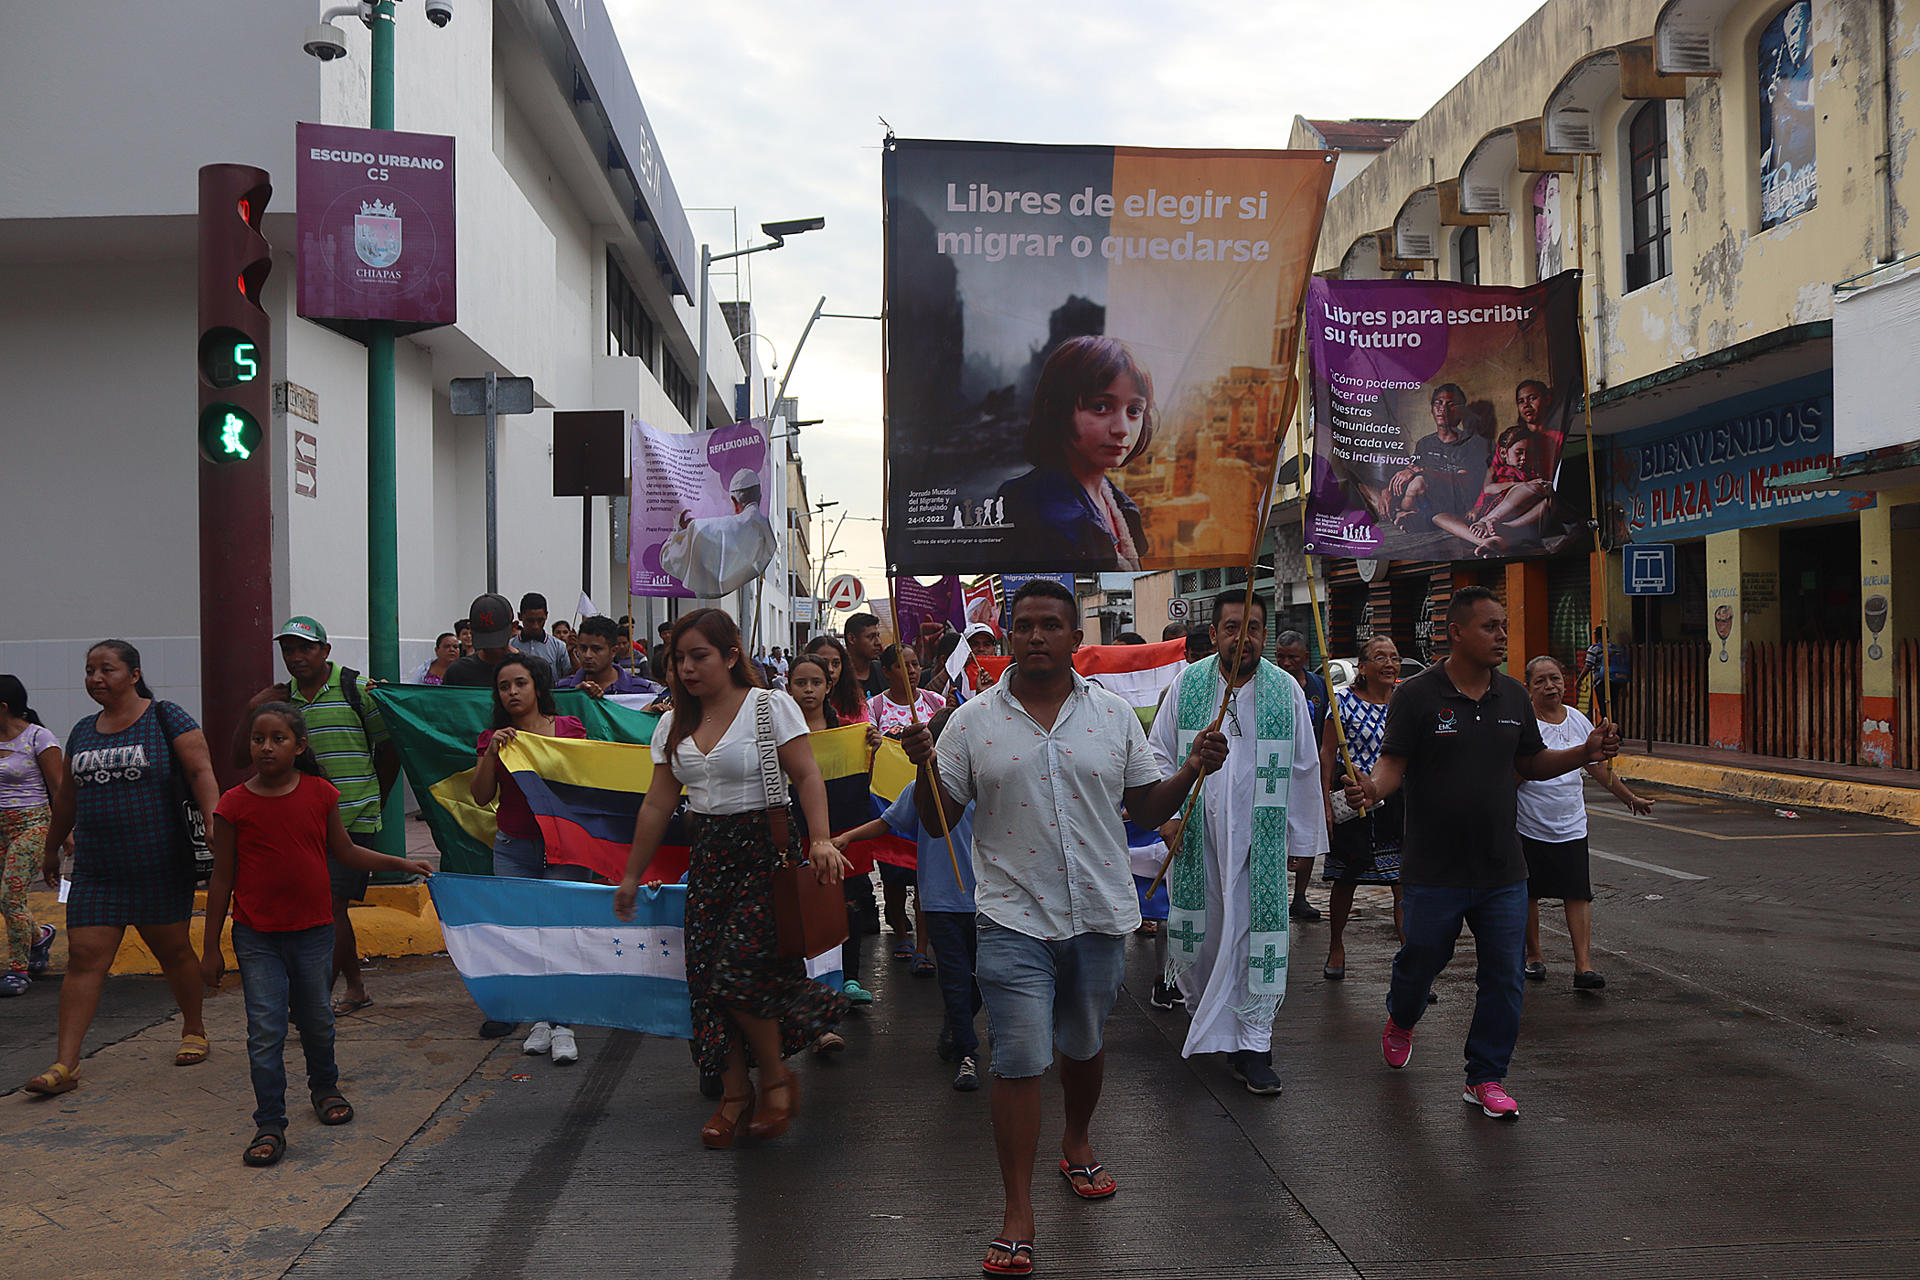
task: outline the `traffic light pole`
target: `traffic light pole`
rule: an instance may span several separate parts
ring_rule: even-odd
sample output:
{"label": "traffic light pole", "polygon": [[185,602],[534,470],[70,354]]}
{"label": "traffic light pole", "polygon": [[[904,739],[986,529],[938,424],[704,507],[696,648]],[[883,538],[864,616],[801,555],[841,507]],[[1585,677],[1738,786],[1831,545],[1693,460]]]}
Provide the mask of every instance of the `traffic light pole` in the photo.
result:
{"label": "traffic light pole", "polygon": [[[367,330],[367,554],[369,673],[373,678],[397,683],[400,679],[398,585],[395,338],[392,321],[372,320]],[[371,128],[390,131],[395,127],[394,0],[376,0],[372,7],[371,50]],[[388,794],[382,827],[373,844],[379,851],[400,857],[405,845],[403,816]]]}

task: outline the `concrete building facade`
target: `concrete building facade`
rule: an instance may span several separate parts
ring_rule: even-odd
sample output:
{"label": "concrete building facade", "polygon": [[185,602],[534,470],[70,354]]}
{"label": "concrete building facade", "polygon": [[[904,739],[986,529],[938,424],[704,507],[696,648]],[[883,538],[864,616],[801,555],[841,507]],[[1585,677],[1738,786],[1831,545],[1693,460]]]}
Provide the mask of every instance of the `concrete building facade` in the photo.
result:
{"label": "concrete building facade", "polygon": [[[1834,295],[1898,266],[1916,247],[1909,219],[1920,198],[1920,170],[1910,163],[1920,82],[1920,9],[1905,0],[1551,0],[1330,199],[1315,269],[1342,278],[1416,277],[1486,284],[1525,284],[1580,268],[1603,553],[1505,564],[1327,566],[1341,653],[1382,616],[1406,653],[1454,586],[1483,580],[1504,594],[1514,625],[1514,669],[1535,653],[1574,657],[1603,608],[1641,660],[1633,683],[1647,695],[1628,722],[1658,740],[1827,760],[1912,767],[1920,758],[1915,612],[1892,604],[1920,565],[1920,488],[1835,489],[1827,479],[1847,427],[1834,421]],[[1632,608],[1621,591],[1628,553],[1649,543],[1676,546],[1675,592]],[[1585,512],[1589,452],[1574,444],[1562,466],[1562,495]]]}
{"label": "concrete building facade", "polygon": [[[295,313],[295,122],[368,123],[369,34],[358,20],[341,19],[348,56],[323,64],[302,53],[301,33],[316,17],[311,0],[188,1],[151,23],[103,0],[11,11],[0,100],[9,140],[0,157],[0,384],[10,388],[6,514],[35,553],[8,557],[9,608],[0,617],[0,669],[21,674],[48,721],[63,730],[92,709],[79,677],[87,643],[120,635],[141,647],[150,684],[197,713],[200,707],[194,370],[196,169],[210,162],[248,163],[271,171],[275,190],[262,228],[275,253],[263,300],[273,322],[272,371],[281,393],[271,430],[274,613],[321,617],[342,660],[366,668],[366,350]],[[482,419],[451,414],[448,381],[490,372],[533,379],[537,412],[499,421],[499,590],[546,593],[555,617],[570,616],[583,578],[580,499],[551,497],[551,411],[617,408],[670,431],[693,427],[699,251],[601,0],[500,0],[459,6],[451,25],[435,29],[419,3],[398,4],[396,127],[455,138],[459,321],[397,342],[401,668],[416,664],[485,587],[484,450]],[[588,594],[608,614],[628,613],[621,500],[594,498]],[[758,364],[726,341],[727,322],[713,305],[709,425],[730,421],[739,385],[758,383]],[[666,610],[643,600],[633,611],[643,634]]]}

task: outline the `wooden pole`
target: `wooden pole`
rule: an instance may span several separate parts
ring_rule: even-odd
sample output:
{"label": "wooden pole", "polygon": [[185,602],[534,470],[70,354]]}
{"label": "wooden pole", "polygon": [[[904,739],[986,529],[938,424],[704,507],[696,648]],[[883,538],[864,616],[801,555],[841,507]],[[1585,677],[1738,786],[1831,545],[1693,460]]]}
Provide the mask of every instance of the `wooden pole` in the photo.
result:
{"label": "wooden pole", "polygon": [[1592,429],[1587,330],[1585,313],[1584,196],[1588,158],[1582,154],[1577,167],[1576,212],[1576,258],[1581,274],[1580,290],[1577,311],[1580,341],[1581,395],[1587,443],[1590,499],[1595,551],[1601,555],[1602,615],[1599,623],[1602,685],[1609,705],[1604,719],[1611,721],[1613,714],[1610,683],[1610,579],[1600,535],[1604,514],[1599,504],[1597,479],[1599,456]]}
{"label": "wooden pole", "polygon": [[[1237,669],[1245,644],[1245,621],[1250,617],[1259,558],[1272,509],[1279,464],[1277,456],[1261,501],[1248,569],[1240,635],[1235,642],[1234,665]],[[1150,899],[1164,879],[1184,837],[1185,831],[1203,791],[1205,779],[1204,774],[1190,792],[1168,844],[1168,852],[1144,897]],[[1282,438],[1299,406],[1299,380],[1297,375],[1290,382],[1288,392],[1290,399],[1281,412]],[[1218,732],[1233,693],[1232,680],[1226,680],[1220,706],[1206,732]],[[1302,315],[1297,315],[1287,362],[1289,368],[1293,367],[1298,357]]]}
{"label": "wooden pole", "polygon": [[[964,884],[950,827],[944,812],[945,795],[936,771],[930,771],[924,763],[916,769],[916,784],[922,774],[926,775],[934,793],[940,831],[949,853],[957,887],[963,888]],[[904,643],[901,639],[898,600],[898,578],[892,581],[890,608],[896,641],[904,662]],[[917,695],[909,705],[912,725],[919,725]]]}

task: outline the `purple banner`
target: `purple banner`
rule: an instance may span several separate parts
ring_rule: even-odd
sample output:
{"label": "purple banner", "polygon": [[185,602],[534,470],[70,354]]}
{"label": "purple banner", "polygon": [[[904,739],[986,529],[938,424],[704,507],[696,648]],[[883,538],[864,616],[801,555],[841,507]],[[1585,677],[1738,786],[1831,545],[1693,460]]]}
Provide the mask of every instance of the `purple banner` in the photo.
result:
{"label": "purple banner", "polygon": [[318,320],[391,320],[404,332],[457,322],[453,137],[301,123],[297,124],[298,314]]}
{"label": "purple banner", "polygon": [[890,579],[900,640],[914,645],[924,661],[943,630],[949,625],[958,631],[965,627],[964,591],[958,576],[949,575],[924,584],[909,577]]}
{"label": "purple banner", "polygon": [[1558,494],[1559,465],[1582,378],[1577,320],[1579,274],[1568,271],[1536,286],[1516,288],[1405,281],[1311,281],[1307,302],[1314,427],[1312,485],[1308,500],[1306,550],[1312,554],[1366,558],[1442,560],[1534,556],[1561,550],[1584,531],[1584,512],[1563,509]]}
{"label": "purple banner", "polygon": [[631,429],[632,487],[629,546],[631,592],[637,596],[719,599],[758,577],[771,561],[778,545],[766,508],[773,496],[770,480],[767,420],[755,419],[712,431],[681,434],[663,432],[635,419]]}

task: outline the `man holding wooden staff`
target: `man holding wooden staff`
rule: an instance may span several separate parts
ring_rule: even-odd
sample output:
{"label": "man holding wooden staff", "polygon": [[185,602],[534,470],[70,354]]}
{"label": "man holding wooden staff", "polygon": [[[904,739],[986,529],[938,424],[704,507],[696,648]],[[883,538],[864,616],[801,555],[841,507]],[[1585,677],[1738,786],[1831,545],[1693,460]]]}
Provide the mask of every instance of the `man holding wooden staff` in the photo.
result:
{"label": "man holding wooden staff", "polygon": [[1159,768],[1168,774],[1222,713],[1228,751],[1225,767],[1209,778],[1180,836],[1167,873],[1171,901],[1168,941],[1168,976],[1178,983],[1192,1017],[1182,1054],[1226,1053],[1232,1073],[1252,1094],[1278,1095],[1283,1085],[1272,1064],[1272,1024],[1286,991],[1288,943],[1288,869],[1290,856],[1319,851],[1327,838],[1313,710],[1301,683],[1262,656],[1267,636],[1267,602],[1256,594],[1233,588],[1216,597],[1212,633],[1216,653],[1187,668],[1162,703],[1148,740]]}
{"label": "man holding wooden staff", "polygon": [[1503,1086],[1517,1038],[1522,1004],[1528,872],[1517,831],[1517,782],[1548,780],[1619,753],[1618,729],[1604,717],[1584,742],[1559,750],[1546,749],[1524,685],[1497,670],[1507,661],[1507,612],[1490,590],[1473,585],[1454,593],[1447,612],[1448,657],[1398,686],[1389,708],[1382,752],[1372,773],[1350,778],[1344,795],[1356,807],[1375,804],[1400,789],[1406,794],[1402,865],[1404,943],[1394,960],[1381,1048],[1388,1067],[1405,1068],[1412,1054],[1412,1030],[1427,1006],[1427,991],[1450,960],[1463,922],[1473,932],[1477,957],[1477,1000],[1465,1047],[1467,1085],[1462,1099],[1493,1119],[1517,1120],[1518,1106]]}
{"label": "man holding wooden staff", "polygon": [[1010,646],[1015,662],[1001,680],[953,712],[935,752],[927,726],[912,724],[899,739],[910,762],[937,765],[938,787],[922,768],[914,795],[923,822],[935,831],[958,820],[968,801],[976,801],[973,855],[979,916],[976,976],[991,1023],[992,1117],[1006,1200],[1001,1233],[989,1245],[982,1269],[989,1275],[1024,1275],[1033,1269],[1034,1212],[1030,1190],[1041,1119],[1040,1078],[1058,1057],[1066,1113],[1058,1172],[1082,1200],[1105,1200],[1119,1187],[1093,1156],[1089,1128],[1103,1082],[1102,1035],[1123,977],[1126,938],[1141,922],[1120,807],[1142,826],[1157,826],[1173,815],[1196,782],[1228,759],[1227,738],[1213,730],[1195,735],[1186,763],[1164,780],[1134,709],[1120,696],[1091,684],[1073,669],[1072,656],[1082,640],[1077,601],[1060,583],[1035,578],[1013,596]]}

